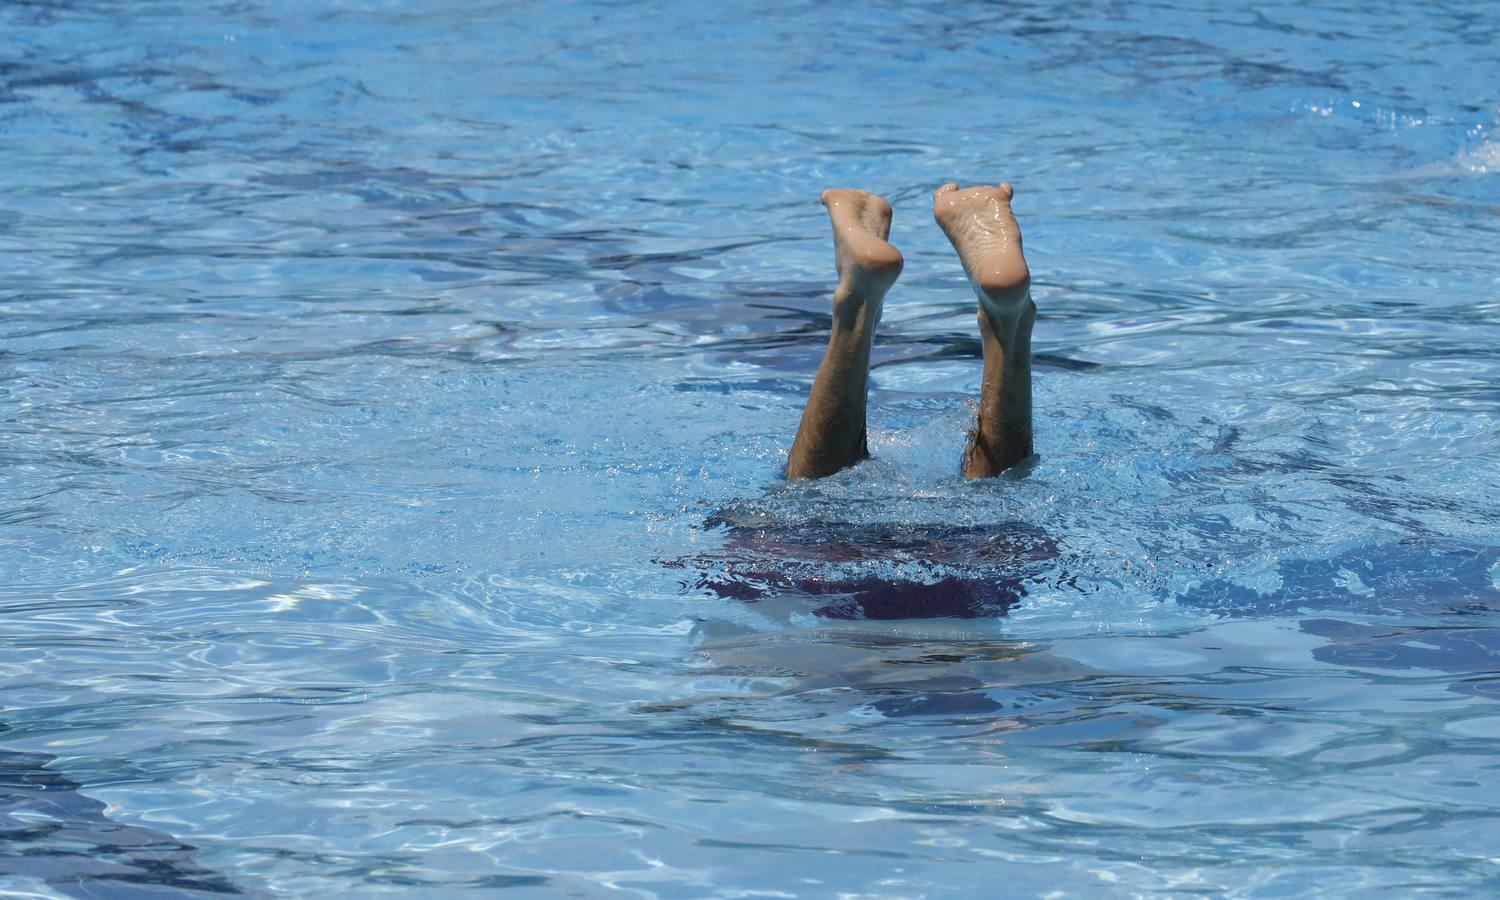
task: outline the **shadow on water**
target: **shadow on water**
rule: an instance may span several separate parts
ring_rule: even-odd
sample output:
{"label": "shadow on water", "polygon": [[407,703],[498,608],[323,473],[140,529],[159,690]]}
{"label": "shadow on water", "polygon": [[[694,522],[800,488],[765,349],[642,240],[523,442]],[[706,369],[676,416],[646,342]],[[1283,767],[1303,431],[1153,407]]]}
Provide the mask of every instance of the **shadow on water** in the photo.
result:
{"label": "shadow on water", "polygon": [[[660,355],[708,352],[726,360],[740,361],[753,356],[761,366],[802,377],[813,369],[831,327],[828,286],[817,282],[773,282],[769,283],[720,285],[725,297],[708,296],[653,284],[611,284],[595,287],[602,308],[618,318],[638,320],[655,328],[672,325],[698,338],[681,348],[657,350]],[[874,369],[910,364],[960,360],[978,363],[982,356],[980,336],[971,332],[909,330],[898,323],[883,325],[879,341],[880,357],[871,364]],[[1101,368],[1100,364],[1052,352],[1037,352],[1032,361],[1040,369],[1086,371]],[[941,308],[934,319],[971,309],[972,301],[964,300],[953,309]],[[699,257],[695,265],[710,264]]]}
{"label": "shadow on water", "polygon": [[1038,527],[1013,522],[967,525],[838,522],[819,516],[792,520],[749,504],[718,511],[703,526],[720,532],[724,543],[712,551],[659,562],[684,574],[683,591],[751,605],[769,622],[801,621],[803,627],[762,631],[713,614],[697,619],[694,637],[705,668],[696,674],[754,685],[750,697],[731,687],[729,694],[655,706],[656,711],[729,705],[726,715],[756,717],[756,699],[786,698],[798,712],[773,704],[771,715],[822,716],[862,706],[882,718],[987,721],[1006,710],[1042,702],[1032,686],[1083,677],[1076,666],[1024,641],[996,640],[994,629],[982,621],[1002,617],[1026,598],[1029,587],[1055,579],[1059,545]]}
{"label": "shadow on water", "polygon": [[655,705],[655,712],[726,702],[738,707],[737,714],[753,719],[764,713],[775,719],[791,713],[788,709],[758,707],[758,701],[785,697],[808,715],[818,717],[862,706],[886,719],[931,717],[948,720],[990,721],[997,714],[1054,705],[1058,699],[1048,686],[1076,681],[1095,673],[1029,642],[966,638],[949,631],[816,629],[792,632],[730,635],[713,623],[703,623],[698,632],[700,657],[708,666],[695,673],[757,685],[749,694],[738,692],[715,699],[699,697],[687,702]]}
{"label": "shadow on water", "polygon": [[810,606],[812,614],[825,619],[874,620],[937,618],[971,619],[1004,615],[1026,595],[1028,579],[1040,577],[1037,565],[1060,555],[1057,546],[1041,529],[1018,523],[983,526],[943,526],[888,523],[858,525],[832,522],[760,523],[725,512],[708,519],[707,526],[727,528],[725,545],[715,551],[664,563],[693,573],[684,586],[692,590],[708,590],[723,598],[754,604],[777,599]]}
{"label": "shadow on water", "polygon": [[1328,639],[1330,643],[1313,651],[1316,661],[1354,668],[1370,668],[1402,671],[1419,669],[1464,676],[1450,683],[1447,689],[1455,693],[1500,700],[1500,676],[1495,669],[1500,657],[1500,628],[1482,626],[1462,627],[1383,626],[1349,622],[1328,618],[1302,620],[1300,627],[1304,633]]}
{"label": "shadow on water", "polygon": [[[684,573],[683,590],[750,605],[769,622],[796,623],[797,627],[765,630],[716,615],[701,617],[694,627],[699,656],[705,665],[694,676],[727,679],[725,693],[661,707],[719,710],[715,715],[750,721],[865,713],[885,719],[922,717],[1014,731],[1085,716],[1072,707],[1114,677],[1128,693],[1139,679],[1101,672],[1054,652],[1045,641],[1003,640],[982,620],[1003,617],[1027,598],[1028,589],[1067,588],[1078,561],[1044,530],[1021,523],[957,526],[893,523],[851,524],[814,517],[794,522],[750,504],[716,513],[704,524],[724,536],[720,548],[663,563]],[[1415,538],[1306,559],[1282,559],[1273,586],[1251,587],[1214,579],[1156,597],[1211,614],[1210,622],[1297,617],[1300,633],[1320,640],[1307,662],[1349,669],[1428,670],[1454,675],[1450,692],[1500,700],[1494,660],[1500,656],[1500,632],[1489,615],[1500,608],[1500,547]],[[1132,717],[1077,726],[1093,740],[1144,727]],[[1448,618],[1446,624],[1414,627],[1341,620],[1351,617]],[[1203,652],[1204,677],[1218,678],[1214,654]]]}
{"label": "shadow on water", "polygon": [[1261,591],[1222,580],[1210,580],[1178,598],[1181,603],[1234,617],[1255,616],[1310,610],[1346,610],[1383,615],[1481,614],[1500,610],[1500,548],[1432,538],[1406,540],[1354,549],[1327,558],[1285,559],[1278,564],[1275,589]]}
{"label": "shadow on water", "polygon": [[[113,822],[105,813],[105,805],[81,792],[82,785],[47,767],[55,760],[51,755],[0,749],[0,878],[36,880],[67,896],[116,900],[243,893],[224,877],[193,862],[195,848],[164,832]],[[0,733],[10,729],[0,722]]]}

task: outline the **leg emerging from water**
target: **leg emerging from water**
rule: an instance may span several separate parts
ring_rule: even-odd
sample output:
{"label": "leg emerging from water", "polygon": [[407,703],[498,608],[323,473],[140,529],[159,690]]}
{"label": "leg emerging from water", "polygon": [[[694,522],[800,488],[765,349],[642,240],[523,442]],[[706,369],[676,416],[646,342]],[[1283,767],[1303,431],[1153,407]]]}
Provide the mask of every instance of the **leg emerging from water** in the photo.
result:
{"label": "leg emerging from water", "polygon": [[994,476],[1032,455],[1031,333],[1037,310],[1029,295],[1029,271],[1022,252],[1021,233],[1011,209],[1012,188],[1008,185],[961,188],[950,182],[934,193],[934,216],[957,251],[978,299],[978,317],[983,349],[983,373],[977,422],[964,455],[964,468],[966,477]]}
{"label": "leg emerging from water", "polygon": [[867,192],[847,189],[826,190],[821,197],[832,221],[839,283],[833,297],[832,328],[828,347],[816,377],[790,453],[786,474],[789,479],[826,477],[867,457],[866,402],[871,348],[884,297],[903,267],[903,255],[887,242],[892,210],[885,200]]}

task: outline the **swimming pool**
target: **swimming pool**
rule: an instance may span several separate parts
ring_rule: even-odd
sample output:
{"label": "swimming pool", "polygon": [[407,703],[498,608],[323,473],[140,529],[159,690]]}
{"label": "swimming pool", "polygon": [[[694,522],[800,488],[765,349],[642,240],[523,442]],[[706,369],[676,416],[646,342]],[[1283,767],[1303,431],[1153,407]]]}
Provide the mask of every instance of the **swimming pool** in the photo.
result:
{"label": "swimming pool", "polygon": [[[1500,737],[1500,351],[1498,16],[1487,3],[873,3],[177,3],[9,3],[0,8],[0,424],[0,637],[0,891],[44,896],[461,894],[701,896],[1312,895],[1475,894],[1500,888],[1496,739]],[[956,472],[979,370],[972,297],[928,211],[927,192],[946,180],[1013,180],[1035,280],[1038,462],[1022,477],[970,484]],[[872,379],[872,461],[827,480],[788,486],[777,477],[824,340],[832,269],[821,187],[862,186],[890,198],[907,270],[888,298]],[[815,614],[826,602],[767,577],[1000,587],[990,615],[857,619]]]}

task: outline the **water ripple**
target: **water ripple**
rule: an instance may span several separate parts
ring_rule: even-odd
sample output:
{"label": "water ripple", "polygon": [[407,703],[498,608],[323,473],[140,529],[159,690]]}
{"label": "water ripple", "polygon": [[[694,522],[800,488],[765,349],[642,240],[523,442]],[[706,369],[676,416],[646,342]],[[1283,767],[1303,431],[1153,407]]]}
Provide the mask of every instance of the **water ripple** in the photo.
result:
{"label": "water ripple", "polygon": [[[712,896],[822,892],[945,897],[1006,885],[1018,895],[1494,893],[1497,808],[1490,799],[1500,581],[1496,352],[1494,16],[1467,0],[1398,7],[1309,3],[1204,11],[1170,0],[1119,5],[880,3],[861,11],[795,0],[758,5],[466,4],[427,0],[403,6],[8,4],[0,8],[0,340],[0,890],[35,896],[524,892]],[[956,472],[979,373],[972,295],[924,204],[945,179],[1014,181],[1036,284],[1038,458],[1016,477],[973,485]],[[833,275],[819,188],[864,186],[891,198],[907,270],[889,298],[872,369],[870,462],[813,485],[778,480],[807,386],[825,345]]]}

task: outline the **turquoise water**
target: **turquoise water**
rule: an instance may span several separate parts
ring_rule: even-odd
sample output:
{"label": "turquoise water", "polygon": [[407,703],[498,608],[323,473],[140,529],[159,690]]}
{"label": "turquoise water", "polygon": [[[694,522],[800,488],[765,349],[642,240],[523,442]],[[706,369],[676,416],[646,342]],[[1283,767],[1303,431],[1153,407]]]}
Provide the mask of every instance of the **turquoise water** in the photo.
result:
{"label": "turquoise water", "polygon": [[[56,897],[464,895],[896,897],[1479,894],[1500,891],[1500,431],[1500,17],[1491,3],[666,3],[6,3],[0,21],[0,893]],[[979,374],[972,299],[926,198],[947,180],[1014,182],[1038,300],[1037,463],[1022,477],[969,484],[956,471]],[[833,270],[820,188],[861,186],[889,197],[907,269],[887,301],[870,396],[873,460],[822,483],[786,485],[778,477],[824,337]]]}

